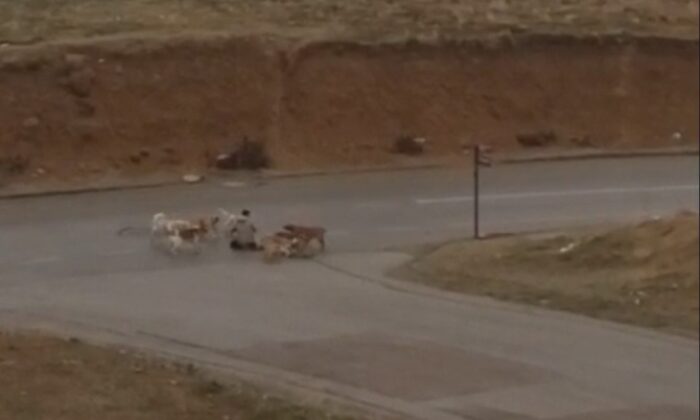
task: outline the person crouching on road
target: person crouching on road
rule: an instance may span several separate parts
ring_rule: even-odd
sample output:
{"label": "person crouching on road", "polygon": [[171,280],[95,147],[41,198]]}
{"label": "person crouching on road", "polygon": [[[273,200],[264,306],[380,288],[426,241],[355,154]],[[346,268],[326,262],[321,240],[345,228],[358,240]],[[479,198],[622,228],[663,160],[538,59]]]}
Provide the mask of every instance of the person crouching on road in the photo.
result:
{"label": "person crouching on road", "polygon": [[257,250],[258,246],[256,240],[257,229],[250,219],[250,210],[243,210],[240,215],[236,220],[231,230],[231,238],[230,247],[234,250]]}

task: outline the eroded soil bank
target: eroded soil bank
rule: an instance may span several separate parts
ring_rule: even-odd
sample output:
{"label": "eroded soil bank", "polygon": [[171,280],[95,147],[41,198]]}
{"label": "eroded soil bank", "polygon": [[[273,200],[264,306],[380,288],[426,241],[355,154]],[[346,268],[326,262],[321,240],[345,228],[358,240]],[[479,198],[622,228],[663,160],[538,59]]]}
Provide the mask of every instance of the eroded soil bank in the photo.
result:
{"label": "eroded soil bank", "polygon": [[325,168],[340,165],[391,163],[399,159],[392,151],[392,143],[401,134],[428,138],[427,157],[460,156],[465,145],[478,141],[492,145],[503,152],[523,150],[517,135],[551,131],[557,137],[547,147],[647,148],[698,145],[698,41],[643,38],[584,38],[541,36],[430,44],[413,42],[376,45],[337,42],[296,44],[269,38],[236,38],[204,35],[175,38],[130,38],[3,48],[0,55],[0,179],[11,180],[53,176],[60,179],[82,178],[110,173],[139,174],[156,171],[203,170],[217,154],[228,151],[245,136],[265,144],[277,169]]}

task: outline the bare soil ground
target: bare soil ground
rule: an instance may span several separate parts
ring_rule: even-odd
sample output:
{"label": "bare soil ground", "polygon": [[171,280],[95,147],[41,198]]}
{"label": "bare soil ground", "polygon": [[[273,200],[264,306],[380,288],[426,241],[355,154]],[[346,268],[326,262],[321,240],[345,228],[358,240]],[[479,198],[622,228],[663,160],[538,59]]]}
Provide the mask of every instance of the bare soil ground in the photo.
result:
{"label": "bare soil ground", "polygon": [[649,327],[690,336],[698,336],[699,255],[698,214],[682,213],[672,218],[646,221],[632,226],[523,237],[509,237],[480,241],[455,242],[430,250],[397,272],[399,276],[453,291],[484,295],[506,300],[521,302]]}
{"label": "bare soil ground", "polygon": [[356,418],[298,404],[275,396],[267,395],[255,388],[240,384],[224,384],[207,378],[190,366],[181,366],[150,359],[138,354],[94,347],[72,340],[64,340],[34,335],[0,334],[0,420],[32,420],[41,419],[64,420],[124,419],[137,420],[200,420],[349,420]]}
{"label": "bare soil ground", "polygon": [[507,155],[526,148],[516,140],[522,134],[554,132],[554,142],[535,147],[558,149],[583,148],[616,149],[698,146],[698,0],[359,0],[0,0],[0,176],[0,185],[24,182],[83,182],[88,179],[207,170],[217,154],[229,152],[245,136],[266,144],[274,169],[325,169],[339,166],[401,164],[407,159],[392,152],[394,140],[404,135],[427,138],[427,153],[411,160],[461,160],[464,147],[476,142],[489,144]]}

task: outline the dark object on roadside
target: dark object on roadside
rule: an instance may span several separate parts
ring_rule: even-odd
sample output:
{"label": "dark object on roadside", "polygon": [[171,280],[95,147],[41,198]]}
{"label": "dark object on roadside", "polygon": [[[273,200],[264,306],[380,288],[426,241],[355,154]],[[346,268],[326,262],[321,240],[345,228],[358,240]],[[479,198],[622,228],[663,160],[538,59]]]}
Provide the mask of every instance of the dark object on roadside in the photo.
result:
{"label": "dark object on roadside", "polygon": [[558,139],[556,135],[553,131],[540,131],[540,132],[517,134],[516,139],[519,144],[524,147],[541,147],[550,146],[556,143]]}
{"label": "dark object on roadside", "polygon": [[26,156],[18,155],[12,155],[10,156],[0,157],[0,175],[19,175],[23,173],[28,169],[29,165],[29,160]]}
{"label": "dark object on roadside", "polygon": [[60,84],[71,94],[79,98],[85,98],[89,96],[91,92],[93,83],[96,77],[96,73],[90,68],[82,68],[80,69],[76,69],[70,70],[66,76],[60,80]]}
{"label": "dark object on roadside", "polygon": [[259,142],[251,141],[245,138],[237,150],[239,165],[242,169],[255,170],[268,167],[270,163],[270,159],[263,144]]}
{"label": "dark object on roadside", "polygon": [[225,388],[222,384],[215,380],[211,380],[201,385],[198,389],[199,392],[205,395],[211,396],[221,394]]}
{"label": "dark object on roadside", "polygon": [[128,158],[131,163],[136,165],[140,164],[142,160],[142,156],[139,154],[134,153],[134,154],[129,155],[129,158]]}
{"label": "dark object on roadside", "polygon": [[228,154],[224,153],[217,156],[215,160],[215,166],[217,169],[228,170],[233,170],[237,169],[237,161],[235,153]]}
{"label": "dark object on roadside", "polygon": [[410,136],[402,135],[395,140],[393,147],[393,151],[396,153],[412,156],[423,154],[425,151],[425,146],[426,140],[425,138]]}
{"label": "dark object on roadside", "polygon": [[270,163],[269,157],[263,143],[249,140],[246,136],[243,140],[239,145],[235,151],[217,156],[215,165],[218,169],[229,170],[256,170],[268,167]]}

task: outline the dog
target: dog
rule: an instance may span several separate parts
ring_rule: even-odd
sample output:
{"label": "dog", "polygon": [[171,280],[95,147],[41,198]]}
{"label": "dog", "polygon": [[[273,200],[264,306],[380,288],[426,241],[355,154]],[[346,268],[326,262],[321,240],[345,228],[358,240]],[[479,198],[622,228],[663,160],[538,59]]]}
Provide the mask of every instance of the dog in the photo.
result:
{"label": "dog", "polygon": [[188,251],[197,254],[201,251],[201,242],[213,240],[218,238],[217,229],[217,225],[219,221],[219,216],[201,218],[193,220],[175,219],[169,219],[165,213],[158,213],[153,216],[151,229],[152,235],[152,241],[158,240],[153,244],[166,246],[167,250],[173,255],[177,255],[184,251]]}
{"label": "dog", "polygon": [[184,251],[188,251],[191,253],[198,254],[201,250],[200,245],[202,232],[197,228],[185,228],[173,231],[166,236],[169,252],[173,255],[177,255]]}
{"label": "dog", "polygon": [[239,216],[226,210],[220,207],[218,210],[220,217],[220,227],[222,231],[229,232],[233,227],[239,218]]}
{"label": "dog", "polygon": [[300,240],[301,243],[310,244],[312,239],[316,240],[315,244],[320,246],[319,252],[325,250],[325,237],[326,229],[319,227],[313,227],[303,226],[291,224],[286,224],[283,228],[288,232],[293,235]]}
{"label": "dog", "polygon": [[292,240],[291,249],[291,256],[295,258],[312,258],[320,254],[324,250],[324,246],[321,240],[317,237],[296,237]]}
{"label": "dog", "polygon": [[181,219],[169,219],[166,214],[161,212],[156,214],[152,218],[152,222],[151,231],[152,235],[169,235],[180,229],[188,229],[193,227],[192,222]]}
{"label": "dog", "polygon": [[219,237],[219,232],[218,225],[221,219],[219,216],[211,216],[209,217],[201,218],[194,220],[194,227],[198,232],[202,239],[210,241],[217,240]]}
{"label": "dog", "polygon": [[292,248],[294,244],[294,239],[286,235],[274,234],[263,238],[260,243],[260,247],[263,253],[263,260],[268,263],[278,262],[281,258],[289,258],[292,254]]}
{"label": "dog", "polygon": [[178,219],[169,219],[166,214],[161,212],[154,215],[152,219],[152,226],[151,231],[154,236],[163,235],[172,235],[180,231],[187,230],[196,231],[200,239],[214,239],[218,237],[217,228],[220,218],[219,216],[205,217],[192,220]]}

